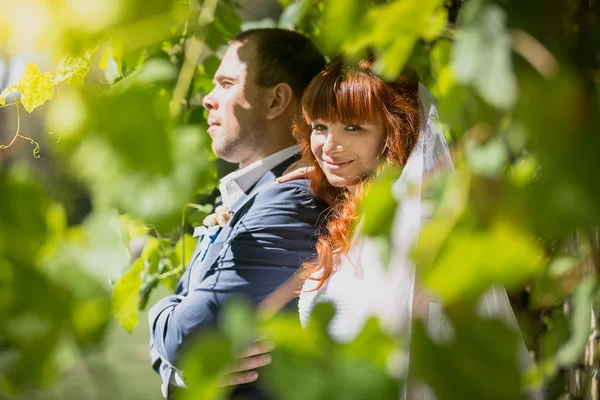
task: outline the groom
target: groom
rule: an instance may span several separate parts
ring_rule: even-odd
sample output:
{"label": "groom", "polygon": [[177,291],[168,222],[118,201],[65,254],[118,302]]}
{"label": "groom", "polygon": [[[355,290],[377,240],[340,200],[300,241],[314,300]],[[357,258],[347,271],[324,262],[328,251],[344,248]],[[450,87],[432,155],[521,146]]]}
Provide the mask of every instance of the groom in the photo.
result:
{"label": "groom", "polygon": [[[190,336],[217,321],[221,307],[231,294],[240,293],[257,304],[291,276],[303,262],[314,255],[315,231],[325,204],[316,199],[310,191],[306,179],[276,185],[272,184],[299,156],[291,131],[291,123],[300,111],[300,98],[308,83],[325,65],[324,58],[306,37],[294,32],[280,29],[258,29],[241,33],[232,40],[214,77],[215,88],[202,100],[208,112],[208,133],[212,139],[212,148],[216,155],[226,161],[239,164],[239,169],[222,179],[219,186],[223,202],[219,217],[232,216],[228,223],[207,228],[199,240],[192,259],[180,281],[175,293],[161,300],[149,310],[153,367],[163,378],[163,395],[167,396],[169,385],[184,386],[181,375],[176,369],[182,347]],[[246,396],[261,398],[252,388],[237,387]]]}

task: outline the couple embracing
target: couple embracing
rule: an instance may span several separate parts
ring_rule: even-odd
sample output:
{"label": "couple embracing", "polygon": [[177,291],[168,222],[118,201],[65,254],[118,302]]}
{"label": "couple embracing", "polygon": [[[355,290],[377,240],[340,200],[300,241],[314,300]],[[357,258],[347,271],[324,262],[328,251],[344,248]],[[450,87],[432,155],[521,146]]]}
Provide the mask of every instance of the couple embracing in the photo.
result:
{"label": "couple embracing", "polygon": [[[239,164],[239,169],[222,179],[219,187],[223,203],[219,210],[226,217],[200,237],[192,259],[173,294],[159,301],[149,312],[152,366],[163,378],[163,395],[171,397],[185,385],[177,365],[180,350],[191,336],[214,323],[228,297],[239,292],[256,304],[268,302],[275,290],[291,300],[300,292],[298,306],[300,320],[305,324],[317,302],[332,302],[337,310],[329,331],[336,340],[351,340],[370,316],[377,314],[390,329],[398,330],[411,318],[413,309],[414,276],[407,254],[418,233],[422,219],[420,187],[423,177],[439,169],[452,169],[452,162],[444,136],[436,125],[437,113],[431,96],[415,76],[401,76],[388,83],[371,73],[372,59],[348,65],[337,59],[326,65],[324,58],[309,40],[298,33],[277,29],[258,29],[241,33],[232,40],[214,77],[215,88],[204,98],[213,150],[222,160]],[[360,221],[357,204],[369,180],[390,165],[405,168],[394,186],[394,194],[404,199],[394,222],[394,267],[388,271],[377,267],[379,257],[373,243],[353,236]],[[267,345],[258,343],[249,348],[236,373],[229,376],[229,382],[237,385],[233,397],[257,399],[266,398],[250,383],[259,377],[254,369],[270,361]],[[508,304],[503,293],[502,302]]]}

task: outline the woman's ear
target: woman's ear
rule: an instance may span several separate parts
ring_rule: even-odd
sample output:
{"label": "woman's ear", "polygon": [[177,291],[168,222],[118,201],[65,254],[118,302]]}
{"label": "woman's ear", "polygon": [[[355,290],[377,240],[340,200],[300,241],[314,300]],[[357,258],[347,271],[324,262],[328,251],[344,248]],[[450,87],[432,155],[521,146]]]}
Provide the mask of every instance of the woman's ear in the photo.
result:
{"label": "woman's ear", "polygon": [[268,100],[269,102],[267,114],[267,119],[272,120],[277,118],[285,113],[288,109],[290,105],[294,100],[294,96],[293,91],[290,85],[286,83],[280,83],[275,86],[269,89],[269,96]]}

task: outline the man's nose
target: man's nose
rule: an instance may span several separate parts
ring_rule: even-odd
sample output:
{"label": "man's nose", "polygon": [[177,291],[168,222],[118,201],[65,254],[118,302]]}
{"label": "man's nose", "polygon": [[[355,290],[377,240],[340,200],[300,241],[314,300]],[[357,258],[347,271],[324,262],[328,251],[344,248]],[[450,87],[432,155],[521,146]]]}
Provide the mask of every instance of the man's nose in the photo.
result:
{"label": "man's nose", "polygon": [[210,111],[218,108],[218,104],[215,99],[213,95],[213,90],[206,95],[204,97],[202,101],[203,107],[209,111]]}

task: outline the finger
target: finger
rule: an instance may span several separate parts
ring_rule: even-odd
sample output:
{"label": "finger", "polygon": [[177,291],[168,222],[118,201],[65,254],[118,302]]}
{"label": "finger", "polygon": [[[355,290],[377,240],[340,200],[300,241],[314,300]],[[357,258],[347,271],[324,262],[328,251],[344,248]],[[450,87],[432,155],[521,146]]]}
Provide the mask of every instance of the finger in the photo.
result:
{"label": "finger", "polygon": [[238,359],[242,359],[266,353],[273,351],[274,347],[272,343],[265,341],[257,342],[250,345],[239,354]]}
{"label": "finger", "polygon": [[246,373],[236,374],[232,374],[225,377],[225,381],[223,386],[230,386],[239,385],[243,384],[250,383],[257,380],[259,375],[256,371],[251,371]]}
{"label": "finger", "polygon": [[234,367],[230,369],[229,373],[234,373],[253,370],[270,364],[272,360],[271,354],[262,354],[257,356],[245,358],[240,360]]}
{"label": "finger", "polygon": [[282,183],[298,179],[302,179],[307,178],[310,173],[314,170],[314,167],[302,167],[284,175],[276,179],[277,183]]}

